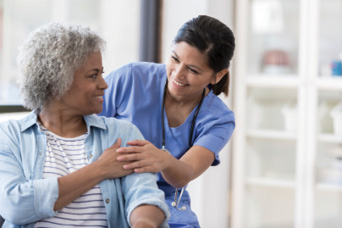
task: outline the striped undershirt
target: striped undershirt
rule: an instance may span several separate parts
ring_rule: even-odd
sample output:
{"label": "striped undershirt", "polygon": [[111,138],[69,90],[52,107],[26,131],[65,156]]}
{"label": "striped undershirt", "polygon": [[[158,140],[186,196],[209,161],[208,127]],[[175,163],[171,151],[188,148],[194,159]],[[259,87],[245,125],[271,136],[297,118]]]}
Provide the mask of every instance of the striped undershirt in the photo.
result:
{"label": "striped undershirt", "polygon": [[[100,187],[97,184],[96,186],[69,204],[61,210],[53,217],[40,220],[35,224],[35,228],[54,227],[107,227],[107,219],[106,212]],[[64,138],[54,134],[41,125],[40,126],[47,137],[47,143],[46,158],[43,173],[43,178],[55,177],[56,176],[60,177],[71,173],[83,167],[88,164],[88,159],[84,149],[84,144],[87,133],[78,137],[72,138]]]}

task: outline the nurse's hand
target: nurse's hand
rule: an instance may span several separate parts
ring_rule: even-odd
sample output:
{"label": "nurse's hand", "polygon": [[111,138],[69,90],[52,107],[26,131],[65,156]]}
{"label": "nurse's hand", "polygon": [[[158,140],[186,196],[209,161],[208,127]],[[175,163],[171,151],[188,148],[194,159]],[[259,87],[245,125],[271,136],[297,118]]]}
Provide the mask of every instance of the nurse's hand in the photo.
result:
{"label": "nurse's hand", "polygon": [[160,172],[168,167],[168,161],[172,155],[165,151],[159,149],[152,144],[148,141],[144,140],[135,140],[126,143],[131,146],[127,147],[122,147],[116,150],[120,155],[117,159],[121,162],[129,162],[129,164],[125,164],[123,167],[125,170],[130,169],[137,173],[144,173],[148,172],[152,173],[156,173]]}

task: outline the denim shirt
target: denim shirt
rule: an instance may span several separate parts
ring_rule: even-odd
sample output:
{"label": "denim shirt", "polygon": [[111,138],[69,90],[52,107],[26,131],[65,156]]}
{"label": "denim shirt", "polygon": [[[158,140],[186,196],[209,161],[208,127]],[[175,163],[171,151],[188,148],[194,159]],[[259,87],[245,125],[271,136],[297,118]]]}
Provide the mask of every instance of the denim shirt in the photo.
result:
{"label": "denim shirt", "polygon": [[[40,129],[37,123],[37,116],[34,111],[27,116],[20,120],[11,120],[0,124],[0,215],[6,220],[3,227],[13,227],[17,228],[22,227],[28,228],[34,227],[34,223],[43,218],[51,217],[57,214],[53,209],[55,203],[58,197],[58,184],[57,177],[42,179],[46,148],[46,136]],[[166,218],[161,227],[168,227],[167,222],[170,215],[164,200],[164,193],[158,189],[156,182],[156,174],[144,173],[142,174],[133,174],[120,178],[103,180],[99,184],[102,193],[107,215],[108,223],[108,227],[124,228],[129,226],[129,220],[131,212],[138,206],[144,204],[157,205],[164,213]],[[127,141],[138,139],[143,139],[143,137],[137,128],[128,122],[111,118],[100,117],[95,115],[84,116],[88,131],[88,135],[85,141],[85,148],[90,164],[98,159],[105,149],[113,145],[118,138],[122,138],[122,146],[126,146]]]}

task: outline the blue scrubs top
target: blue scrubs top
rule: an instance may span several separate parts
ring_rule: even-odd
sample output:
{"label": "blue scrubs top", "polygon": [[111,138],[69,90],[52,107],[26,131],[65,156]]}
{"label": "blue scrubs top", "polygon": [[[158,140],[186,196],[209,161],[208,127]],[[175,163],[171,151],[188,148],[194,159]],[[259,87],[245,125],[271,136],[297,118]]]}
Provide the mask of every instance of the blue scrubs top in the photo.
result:
{"label": "blue scrubs top", "polygon": [[[134,62],[126,65],[110,73],[105,79],[108,84],[108,88],[105,92],[103,110],[99,115],[128,120],[137,126],[145,138],[159,148],[162,148],[162,128],[161,113],[165,84],[167,79],[166,68],[165,64],[161,64],[141,62]],[[210,91],[204,99],[200,110],[197,117],[192,140],[193,144],[207,148],[215,154],[215,159],[212,165],[216,165],[220,163],[219,152],[226,144],[231,136],[235,126],[235,120],[233,112],[226,106],[222,100]],[[165,111],[163,116],[165,125],[165,146],[175,158],[181,158],[187,150],[190,134],[191,124],[196,107],[183,124],[177,127],[169,127],[167,117]],[[172,207],[171,203],[174,199],[175,188],[166,183],[161,174],[158,174],[158,186],[165,192],[166,200],[171,212],[171,217],[170,222],[190,224],[194,227],[199,227],[196,216],[191,210],[188,192],[184,193],[180,204],[180,208],[184,205],[187,209],[184,211],[179,211]]]}

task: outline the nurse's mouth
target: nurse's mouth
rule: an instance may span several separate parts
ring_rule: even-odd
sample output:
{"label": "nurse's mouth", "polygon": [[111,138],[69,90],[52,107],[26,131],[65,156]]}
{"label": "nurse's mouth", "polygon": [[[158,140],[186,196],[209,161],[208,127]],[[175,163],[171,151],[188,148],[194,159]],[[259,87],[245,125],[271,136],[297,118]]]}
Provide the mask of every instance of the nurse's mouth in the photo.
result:
{"label": "nurse's mouth", "polygon": [[173,81],[172,79],[173,83],[177,85],[177,86],[184,87],[187,85],[185,84],[183,84],[178,82],[173,79]]}

